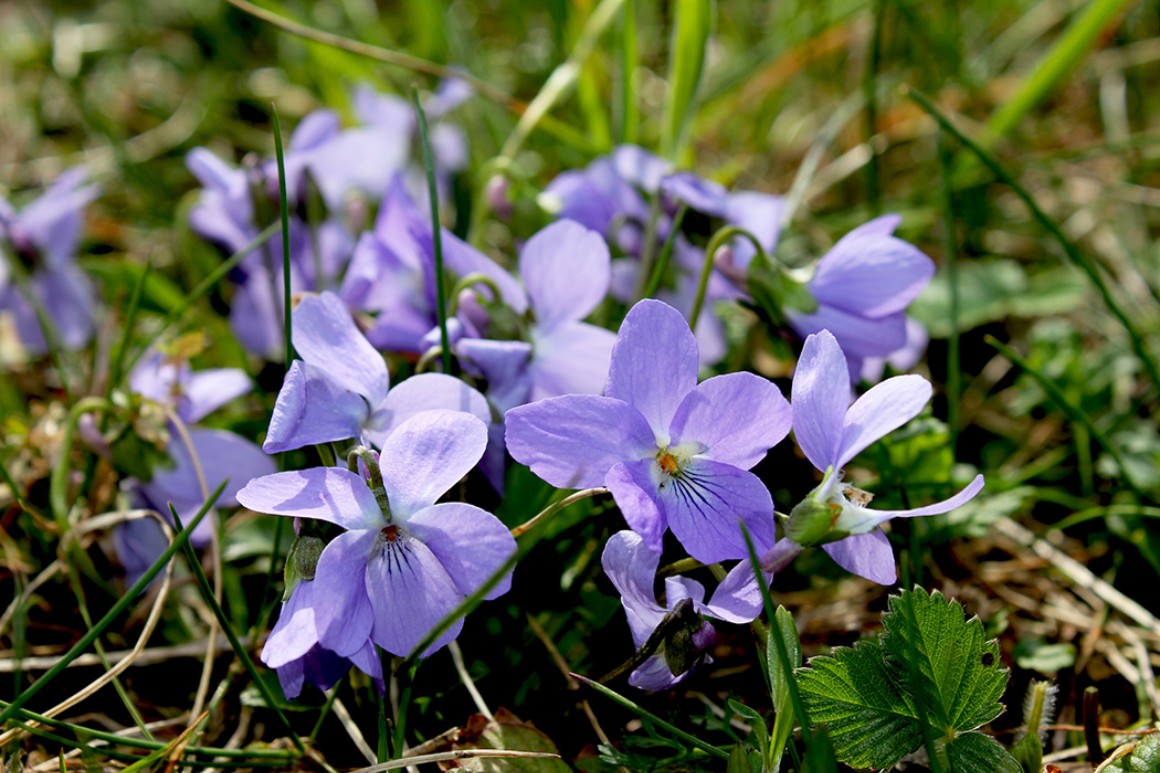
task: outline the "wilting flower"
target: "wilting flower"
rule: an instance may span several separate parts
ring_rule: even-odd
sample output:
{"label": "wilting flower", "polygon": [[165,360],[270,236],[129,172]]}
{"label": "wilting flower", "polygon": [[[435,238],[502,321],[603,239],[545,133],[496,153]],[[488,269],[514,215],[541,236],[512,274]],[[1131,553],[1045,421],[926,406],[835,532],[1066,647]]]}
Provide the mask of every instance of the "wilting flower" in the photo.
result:
{"label": "wilting flower", "polygon": [[[87,171],[77,168],[64,173],[40,196],[18,212],[4,199],[0,197],[0,311],[12,314],[18,336],[27,351],[35,355],[46,353],[49,345],[38,314],[37,305],[48,319],[58,339],[57,344],[68,349],[82,348],[91,338],[94,328],[94,292],[90,281],[75,263],[82,211],[97,195],[97,187],[83,185]],[[22,273],[27,279],[26,286],[18,280]]]}
{"label": "wilting flower", "polygon": [[507,413],[507,443],[510,454],[554,487],[608,486],[629,525],[653,551],[660,551],[664,532],[669,528],[691,556],[707,563],[747,556],[747,549],[738,520],[744,520],[760,550],[773,544],[773,504],[767,488],[748,470],[789,432],[790,407],[775,385],[749,372],[717,376],[697,385],[698,360],[697,343],[680,313],[660,301],[643,300],[625,318],[614,346],[605,396],[567,395],[515,408]]}
{"label": "wilting flower", "polygon": [[660,690],[679,682],[696,666],[712,661],[706,653],[715,640],[715,630],[701,615],[732,623],[745,623],[753,620],[761,611],[762,599],[752,571],[739,571],[741,564],[723,580],[708,603],[704,603],[705,589],[699,582],[683,577],[673,576],[665,578],[666,608],[656,602],[653,586],[660,554],[651,550],[639,535],[630,531],[620,531],[610,538],[602,554],[602,565],[607,575],[621,595],[635,647],[639,650],[653,637],[659,626],[665,626],[658,649],[631,673],[629,683],[641,689]]}
{"label": "wilting flower", "polygon": [[491,412],[483,395],[463,382],[444,374],[420,374],[407,379],[392,389],[385,361],[360,332],[342,301],[333,293],[304,297],[292,314],[292,337],[301,359],[293,361],[277,399],[263,448],[270,454],[309,445],[352,438],[379,446],[398,425],[417,412],[437,408],[466,411],[487,422]]}
{"label": "wilting flower", "polygon": [[[242,505],[259,512],[323,520],[347,529],[323,549],[313,577],[313,617],[319,645],[345,658],[363,649],[368,639],[393,654],[405,656],[468,595],[478,590],[515,552],[515,542],[509,531],[495,516],[469,503],[433,503],[473,467],[483,454],[487,433],[484,423],[470,414],[442,410],[420,412],[403,423],[384,442],[377,465],[382,488],[375,492],[362,476],[341,468],[319,468],[273,474],[250,482],[237,496]],[[435,641],[425,654],[435,651],[456,637],[463,624],[461,619]],[[487,594],[488,600],[509,590],[509,574]]]}
{"label": "wilting flower", "polygon": [[859,379],[864,359],[889,357],[908,345],[907,319],[903,311],[928,284],[935,271],[932,260],[912,245],[891,235],[901,220],[899,215],[887,215],[875,219],[846,234],[818,263],[814,274],[806,286],[819,306],[811,314],[785,309],[789,324],[803,337],[828,329],[845,351],[851,380]]}
{"label": "wilting flower", "polygon": [[[823,482],[793,509],[787,529],[787,538],[802,546],[821,545],[837,563],[852,572],[885,585],[893,582],[896,576],[892,547],[879,525],[895,517],[913,517],[945,513],[972,499],[983,488],[983,475],[979,475],[964,489],[947,500],[916,509],[896,511],[868,509],[869,495],[842,482],[842,468],[862,450],[919,414],[931,397],[931,385],[918,375],[895,376],[873,387],[850,405],[849,376],[846,359],[835,337],[826,331],[807,337],[792,383],[793,426],[797,443],[813,466],[824,473]],[[762,564],[771,569],[769,556]]]}

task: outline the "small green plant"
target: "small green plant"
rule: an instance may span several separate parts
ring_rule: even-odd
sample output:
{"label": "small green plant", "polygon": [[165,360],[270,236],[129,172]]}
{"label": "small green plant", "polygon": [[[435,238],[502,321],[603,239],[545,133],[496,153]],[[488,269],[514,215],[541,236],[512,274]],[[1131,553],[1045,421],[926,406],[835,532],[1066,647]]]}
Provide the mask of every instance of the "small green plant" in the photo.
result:
{"label": "small green plant", "polygon": [[826,726],[838,761],[857,767],[886,769],[925,745],[933,769],[961,773],[1020,773],[1022,767],[1000,744],[975,730],[996,718],[1003,710],[1000,700],[1008,680],[1007,670],[1001,663],[997,644],[984,638],[983,625],[977,617],[966,620],[962,606],[937,591],[930,594],[918,587],[889,599],[889,610],[883,617],[884,633],[813,659],[797,672],[802,698],[811,723]]}

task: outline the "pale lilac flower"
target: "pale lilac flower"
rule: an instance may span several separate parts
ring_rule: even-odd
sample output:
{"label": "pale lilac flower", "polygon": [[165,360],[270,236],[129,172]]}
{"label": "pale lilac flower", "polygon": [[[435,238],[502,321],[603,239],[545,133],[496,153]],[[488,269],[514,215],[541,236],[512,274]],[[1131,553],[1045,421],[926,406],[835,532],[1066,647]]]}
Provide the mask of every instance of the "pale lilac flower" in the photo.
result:
{"label": "pale lilac flower", "polygon": [[[426,411],[409,418],[387,438],[379,456],[382,490],[390,511],[385,511],[365,479],[342,468],[319,468],[273,474],[250,482],[237,496],[242,505],[259,512],[323,520],[347,529],[324,548],[313,575],[313,619],[319,645],[347,658],[364,647],[367,640],[400,657],[408,654],[432,628],[504,565],[517,548],[509,531],[495,516],[472,505],[454,502],[434,503],[478,462],[485,448],[487,432],[484,423],[470,414],[451,411]],[[423,654],[430,654],[455,638],[463,624],[460,619]],[[486,595],[489,600],[504,594],[511,585],[509,573]]]}
{"label": "pale lilac flower", "polygon": [[613,352],[605,396],[567,395],[515,408],[507,413],[507,444],[512,456],[552,485],[562,488],[608,486],[630,527],[655,551],[661,550],[663,533],[670,529],[689,554],[706,563],[747,556],[747,549],[738,520],[744,520],[760,550],[773,544],[773,504],[767,488],[749,470],[789,432],[790,407],[775,385],[749,372],[717,376],[697,385],[698,360],[697,343],[680,313],[660,301],[644,300],[632,308],[621,326]]}
{"label": "pale lilac flower", "polygon": [[[721,582],[708,603],[704,601],[705,589],[699,582],[679,576],[666,577],[664,582],[666,606],[662,607],[656,600],[653,587],[660,555],[649,548],[637,533],[622,530],[610,538],[602,554],[602,563],[605,573],[620,593],[635,647],[642,647],[669,613],[673,612],[684,599],[690,600],[698,617],[702,615],[733,623],[746,623],[755,619],[762,609],[762,597],[747,558]],[[706,652],[716,637],[712,625],[701,620],[702,624],[690,637],[687,651],[665,655],[664,646],[632,672],[628,682],[638,688],[649,690],[665,689],[684,679],[693,668],[674,674],[671,662],[682,662],[693,667],[712,661]]]}
{"label": "pale lilac flower", "polygon": [[539,231],[529,239],[519,257],[519,271],[528,296],[530,322],[522,340],[492,340],[489,320],[483,320],[484,333],[480,338],[461,337],[454,348],[467,367],[475,369],[488,380],[488,395],[501,413],[520,404],[567,394],[600,394],[606,382],[615,335],[607,330],[581,321],[606,297],[611,279],[609,250],[602,238],[596,233],[572,221],[562,220]]}
{"label": "pale lilac flower", "polygon": [[379,446],[403,421],[418,412],[436,408],[466,411],[487,422],[491,411],[483,395],[458,379],[442,374],[419,374],[392,388],[384,359],[359,331],[343,302],[332,293],[304,297],[292,314],[293,343],[301,358],[293,362],[277,399],[263,448],[270,454],[310,445],[353,438]]}
{"label": "pale lilac flower", "polygon": [[907,320],[904,310],[928,284],[935,271],[932,260],[916,248],[892,235],[901,220],[899,215],[885,215],[869,222],[846,234],[819,262],[807,288],[818,304],[817,310],[807,314],[786,308],[786,316],[791,325],[802,338],[826,329],[840,342],[847,358],[851,381],[860,377],[864,359],[888,357],[908,345]]}
{"label": "pale lilac flower", "polygon": [[848,570],[879,583],[891,584],[896,578],[893,553],[888,539],[879,527],[891,518],[924,516],[948,512],[973,498],[984,487],[983,475],[979,475],[964,489],[947,500],[911,510],[875,510],[865,506],[869,496],[842,482],[842,468],[861,451],[919,414],[931,397],[931,385],[918,375],[895,376],[874,386],[851,405],[847,362],[836,338],[826,330],[807,338],[792,383],[793,426],[797,443],[811,463],[824,474],[823,481],[792,512],[786,536],[803,546],[821,545],[837,563]]}
{"label": "pale lilac flower", "polygon": [[[97,187],[83,185],[87,173],[82,167],[64,173],[40,196],[18,212],[4,199],[0,197],[0,312],[12,314],[17,333],[25,349],[34,356],[45,353],[49,346],[36,309],[37,303],[49,319],[58,338],[57,344],[67,349],[80,349],[90,340],[95,326],[94,316],[95,294],[91,282],[75,263],[83,209],[97,196]],[[19,287],[8,261],[19,262],[27,275],[28,287]],[[31,291],[36,301],[25,295]]]}

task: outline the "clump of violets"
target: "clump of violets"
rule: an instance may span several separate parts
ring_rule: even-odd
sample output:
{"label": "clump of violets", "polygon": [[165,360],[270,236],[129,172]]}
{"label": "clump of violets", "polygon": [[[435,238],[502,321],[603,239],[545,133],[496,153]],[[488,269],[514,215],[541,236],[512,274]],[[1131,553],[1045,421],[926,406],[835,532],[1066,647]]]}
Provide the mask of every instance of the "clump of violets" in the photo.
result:
{"label": "clump of violets", "polygon": [[835,337],[825,330],[807,338],[794,375],[791,393],[794,432],[797,443],[809,461],[823,474],[822,482],[792,509],[784,538],[762,558],[763,568],[773,572],[786,565],[801,548],[820,545],[844,569],[879,583],[892,584],[896,577],[893,550],[879,526],[894,517],[914,517],[945,513],[965,503],[978,494],[985,482],[980,474],[961,492],[941,502],[909,510],[877,510],[867,507],[870,495],[842,481],[842,470],[858,453],[918,415],[930,399],[932,386],[922,377],[915,375],[895,376],[874,386],[850,405],[848,363]]}
{"label": "clump of violets", "polygon": [[669,529],[691,556],[706,563],[744,557],[748,554],[739,521],[744,521],[759,549],[773,544],[773,502],[765,485],[749,471],[790,429],[790,407],[776,385],[751,373],[731,373],[698,384],[698,345],[681,313],[662,302],[644,299],[629,311],[616,337],[605,395],[566,395],[515,408],[506,414],[509,453],[550,484],[561,488],[607,486],[630,527],[656,552],[661,551],[663,534]]}
{"label": "clump of violets", "polygon": [[[345,530],[322,548],[311,577],[312,613],[308,616],[292,608],[303,620],[296,649],[267,648],[268,662],[289,662],[308,652],[314,643],[342,658],[353,659],[370,641],[394,655],[407,656],[440,621],[495,574],[515,552],[515,541],[506,527],[492,514],[464,502],[435,502],[479,462],[487,441],[487,429],[481,420],[464,412],[434,410],[421,412],[406,420],[386,439],[378,456],[365,449],[358,452],[359,471],[326,467],[279,473],[252,480],[238,494],[238,502],[258,512],[326,521]],[[428,655],[454,639],[463,625],[460,618],[422,653]],[[504,594],[511,585],[509,573],[486,596],[489,600]]]}
{"label": "clump of violets", "polygon": [[[72,350],[86,346],[95,328],[93,285],[75,262],[83,210],[98,195],[97,187],[85,184],[87,173],[82,167],[65,172],[45,192],[18,211],[5,199],[0,196],[0,316],[11,315],[17,336],[27,353],[38,356],[48,351],[50,343]],[[50,341],[42,325],[41,315],[51,324],[56,341]]]}

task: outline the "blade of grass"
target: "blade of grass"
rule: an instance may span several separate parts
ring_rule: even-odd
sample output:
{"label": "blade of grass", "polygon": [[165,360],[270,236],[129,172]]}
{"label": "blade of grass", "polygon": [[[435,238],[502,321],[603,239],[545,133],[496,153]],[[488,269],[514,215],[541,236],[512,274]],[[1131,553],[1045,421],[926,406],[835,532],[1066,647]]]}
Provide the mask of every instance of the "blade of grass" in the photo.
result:
{"label": "blade of grass", "polygon": [[211,509],[213,504],[220,496],[226,484],[224,480],[205,502],[188,526],[180,530],[163,553],[138,580],[98,622],[51,668],[0,712],[0,727],[54,679],[78,656],[93,643],[116,618],[124,611],[149,584],[171,558],[185,546],[192,531]]}
{"label": "blade of grass", "polygon": [[713,24],[713,6],[710,0],[676,0],[669,53],[668,88],[662,121],[660,144],[661,155],[679,165],[685,154],[692,107],[704,68],[707,47]]}
{"label": "blade of grass", "polygon": [[938,136],[938,154],[941,174],[945,261],[950,301],[948,310],[950,327],[947,355],[947,421],[950,432],[950,447],[953,452],[956,447],[959,430],[959,403],[961,395],[960,345],[960,301],[958,275],[958,259],[959,247],[956,235],[951,180],[951,153],[947,143],[945,130],[940,129]]}
{"label": "blade of grass", "polygon": [[872,0],[872,27],[867,55],[867,61],[863,79],[863,96],[865,103],[865,127],[870,156],[865,168],[867,191],[867,197],[872,215],[877,216],[881,211],[881,194],[878,155],[874,148],[874,138],[877,134],[878,114],[877,90],[881,56],[882,27],[885,14],[886,0]]}
{"label": "blade of grass", "polygon": [[294,356],[294,351],[292,343],[291,316],[291,266],[288,199],[286,181],[284,151],[279,116],[276,105],[271,104],[272,120],[278,176],[280,219],[282,243],[283,293],[284,366],[288,372]]}
{"label": "blade of grass", "polygon": [[[255,684],[267,705],[277,716],[289,734],[291,741],[299,752],[306,756],[306,747],[290,723],[270,690],[269,686],[258,672],[246,648],[242,645],[220,605],[216,599],[212,588],[191,545],[186,541],[181,547],[196,581],[201,596],[214,615],[243,667]],[[168,509],[175,522],[180,526],[181,519],[171,502]],[[224,488],[225,480],[219,487],[219,491]]]}
{"label": "blade of grass", "polygon": [[[437,639],[458,620],[466,615],[480,604],[486,596],[516,565],[538,542],[538,538],[525,540],[517,549],[475,592],[468,596],[433,628],[427,634],[400,663],[394,671],[399,672],[408,667]],[[517,538],[533,532],[550,517],[572,504],[586,498],[608,492],[603,488],[592,488],[579,491],[549,505],[536,515],[520,526],[513,529],[512,534]]]}
{"label": "blade of grass", "polygon": [[748,530],[744,522],[740,522],[742,533],[746,543],[751,567],[758,579],[758,586],[762,595],[763,605],[767,618],[772,623],[769,627],[769,637],[777,650],[778,659],[782,665],[785,681],[788,688],[794,712],[802,729],[802,737],[808,749],[812,736],[811,725],[801,697],[796,678],[790,663],[789,649],[781,634],[777,621],[776,611],[767,585],[763,580],[764,574],[761,568],[760,560]]}
{"label": "blade of grass", "polygon": [[635,4],[633,0],[626,0],[623,9],[621,29],[621,46],[620,77],[617,82],[619,110],[617,114],[618,122],[616,136],[621,144],[635,144],[637,140],[639,119],[638,84],[636,73],[639,56]]}
{"label": "blade of grass", "polygon": [[1093,47],[1102,39],[1123,9],[1132,4],[1134,0],[1093,0],[1087,3],[1029,76],[1024,79],[1018,88],[991,117],[986,126],[992,138],[1005,137],[1016,127],[1021,119],[1047,98],[1080,63]]}
{"label": "blade of grass", "polygon": [[454,375],[447,321],[447,305],[442,244],[442,227],[439,212],[439,198],[435,175],[434,160],[430,144],[427,120],[419,99],[418,89],[413,86],[411,96],[418,123],[418,131],[420,136],[430,207],[435,269],[436,297],[436,313],[441,345],[440,357],[444,373]]}
{"label": "blade of grass", "polygon": [[1060,245],[1069,261],[1083,272],[1097,290],[1105,305],[1121,324],[1128,336],[1133,350],[1146,370],[1156,390],[1160,393],[1160,370],[1145,345],[1143,337],[1136,325],[1119,304],[1093,262],[1087,258],[1063,232],[1061,228],[1040,208],[1028,191],[1009,174],[1004,168],[988,151],[957,128],[941,110],[927,97],[917,90],[905,87],[905,94],[936,120],[942,128],[952,135],[1022,200],[1034,218]]}
{"label": "blade of grass", "polygon": [[710,744],[660,718],[629,699],[601,684],[584,676],[571,672],[569,676],[603,695],[677,738],[710,755],[719,759],[728,760],[729,753]]}

